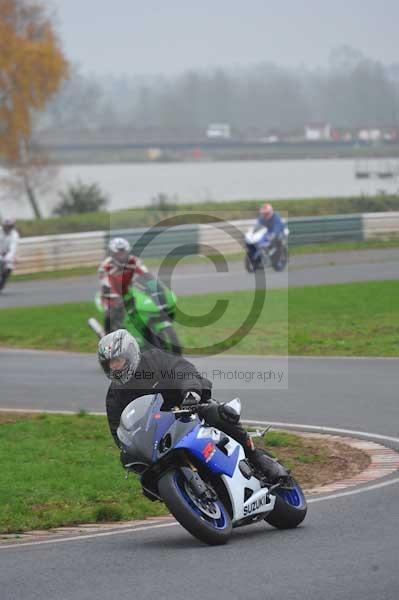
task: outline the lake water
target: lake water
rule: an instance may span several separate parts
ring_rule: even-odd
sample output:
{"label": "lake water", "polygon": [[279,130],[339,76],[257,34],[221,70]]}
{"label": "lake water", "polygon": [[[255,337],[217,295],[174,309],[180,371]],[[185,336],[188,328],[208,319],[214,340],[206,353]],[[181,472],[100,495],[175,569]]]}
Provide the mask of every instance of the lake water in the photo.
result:
{"label": "lake water", "polygon": [[[79,178],[86,183],[96,182],[110,197],[109,210],[151,205],[151,200],[161,192],[171,197],[177,196],[179,202],[187,203],[210,200],[223,202],[231,200],[250,199],[286,199],[335,196],[342,197],[363,194],[370,195],[382,190],[388,193],[399,192],[399,178],[387,179],[372,178],[368,179],[355,179],[355,159],[322,159],[318,160],[204,162],[180,163],[113,164],[105,165],[74,165],[61,167],[58,189]],[[30,210],[24,201],[17,203],[3,200],[0,205],[0,209],[3,214],[11,212],[20,218],[31,216]],[[45,214],[50,214],[52,208],[59,201],[55,192],[40,200]],[[376,166],[377,161],[363,161],[363,164]],[[387,165],[387,160],[380,160],[381,168]]]}

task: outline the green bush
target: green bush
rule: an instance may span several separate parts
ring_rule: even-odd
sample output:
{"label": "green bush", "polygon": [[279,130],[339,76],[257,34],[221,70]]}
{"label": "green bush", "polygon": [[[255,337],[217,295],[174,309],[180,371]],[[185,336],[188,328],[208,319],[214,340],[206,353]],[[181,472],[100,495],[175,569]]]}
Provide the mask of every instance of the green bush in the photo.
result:
{"label": "green bush", "polygon": [[52,212],[56,216],[70,215],[78,213],[88,213],[97,212],[101,209],[105,208],[108,203],[108,198],[96,183],[86,184],[79,180],[75,183],[68,184],[66,191],[58,192],[61,200]]}

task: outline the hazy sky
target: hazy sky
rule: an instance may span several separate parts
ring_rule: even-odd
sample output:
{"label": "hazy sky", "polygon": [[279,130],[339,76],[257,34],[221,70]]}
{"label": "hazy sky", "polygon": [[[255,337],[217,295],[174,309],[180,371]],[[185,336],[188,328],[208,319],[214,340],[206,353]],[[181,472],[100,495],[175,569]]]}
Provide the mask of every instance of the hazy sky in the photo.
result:
{"label": "hazy sky", "polygon": [[280,0],[124,0],[51,0],[58,11],[59,28],[68,58],[79,63],[84,71],[102,74],[176,73],[190,68],[253,63],[269,60],[282,64],[296,65],[302,62],[310,66],[326,63],[331,49],[345,43],[370,56],[388,63],[399,62],[399,0]]}

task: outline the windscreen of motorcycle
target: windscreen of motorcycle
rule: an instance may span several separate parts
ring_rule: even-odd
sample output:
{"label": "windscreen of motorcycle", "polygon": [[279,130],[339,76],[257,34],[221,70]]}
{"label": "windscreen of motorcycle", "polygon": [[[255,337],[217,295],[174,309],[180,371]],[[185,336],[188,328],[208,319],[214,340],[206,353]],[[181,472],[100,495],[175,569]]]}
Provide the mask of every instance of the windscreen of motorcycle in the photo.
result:
{"label": "windscreen of motorcycle", "polygon": [[120,424],[117,430],[117,435],[122,444],[124,449],[132,460],[151,465],[154,446],[154,439],[157,428],[156,414],[157,416],[163,403],[163,397],[159,394],[152,394],[137,398],[128,405],[124,410],[121,416]]}
{"label": "windscreen of motorcycle", "polygon": [[176,298],[172,291],[159,280],[155,278],[152,274],[148,272],[143,275],[136,276],[129,293],[134,297],[137,312],[157,314],[165,313],[174,320]]}
{"label": "windscreen of motorcycle", "polygon": [[258,226],[252,228],[246,233],[245,238],[247,244],[253,244],[255,245],[261,242],[263,238],[267,233],[267,228],[262,226]]}

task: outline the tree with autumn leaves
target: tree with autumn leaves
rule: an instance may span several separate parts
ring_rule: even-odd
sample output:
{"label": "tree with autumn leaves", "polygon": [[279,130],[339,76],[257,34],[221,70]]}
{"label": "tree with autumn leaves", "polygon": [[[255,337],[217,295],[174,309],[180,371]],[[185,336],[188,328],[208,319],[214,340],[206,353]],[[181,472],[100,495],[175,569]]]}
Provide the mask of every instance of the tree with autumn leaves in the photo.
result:
{"label": "tree with autumn leaves", "polygon": [[41,215],[29,174],[35,169],[35,165],[40,165],[43,159],[37,157],[37,153],[31,141],[32,122],[36,113],[44,108],[48,100],[53,96],[68,73],[68,65],[62,51],[61,47],[45,5],[37,0],[0,0],[0,156],[6,167],[10,169],[13,177],[19,177],[37,218]]}

